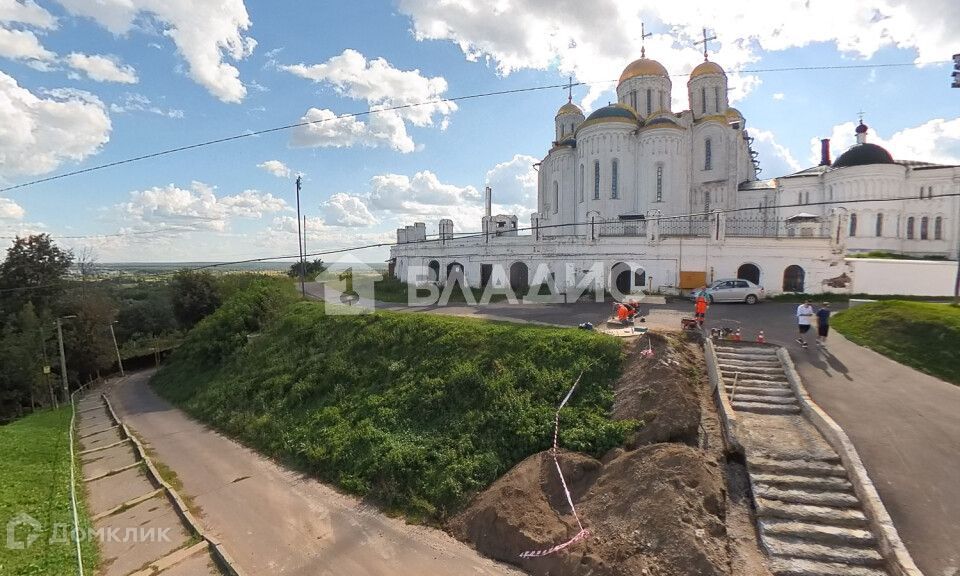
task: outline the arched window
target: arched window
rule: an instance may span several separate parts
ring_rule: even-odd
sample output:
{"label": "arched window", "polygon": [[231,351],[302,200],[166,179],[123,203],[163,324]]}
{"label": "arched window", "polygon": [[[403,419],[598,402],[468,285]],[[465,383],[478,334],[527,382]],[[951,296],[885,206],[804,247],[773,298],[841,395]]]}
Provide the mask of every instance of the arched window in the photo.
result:
{"label": "arched window", "polygon": [[939,216],[935,218],[934,225],[934,240],[943,240],[943,229],[942,231],[943,218]]}
{"label": "arched window", "polygon": [[630,103],[631,107],[635,110],[637,109],[637,94],[636,90],[630,92]]}
{"label": "arched window", "polygon": [[704,144],[705,161],[704,162],[704,170],[712,170],[712,141],[710,138],[706,138]]}
{"label": "arched window", "polygon": [[554,181],[553,199],[553,203],[552,210],[554,214],[557,214],[559,209],[559,187],[558,182]]}
{"label": "arched window", "polygon": [[656,169],[656,202],[663,202],[663,165],[658,165]]}
{"label": "arched window", "polygon": [[907,224],[906,235],[907,239],[914,239],[914,232],[915,218],[912,216],[907,218]]}
{"label": "arched window", "polygon": [[921,218],[920,229],[920,240],[928,240],[929,218],[925,216]]}
{"label": "arched window", "polygon": [[580,166],[580,174],[579,197],[579,202],[583,202],[584,200],[585,175],[584,174],[585,171],[583,163]]}
{"label": "arched window", "polygon": [[599,160],[594,160],[594,199],[600,199],[600,165]]}
{"label": "arched window", "polygon": [[798,205],[803,203],[803,196],[802,192],[798,192],[797,203]]}
{"label": "arched window", "polygon": [[851,214],[849,224],[849,237],[855,237],[857,232],[857,214]]}
{"label": "arched window", "polygon": [[805,192],[805,198],[804,203],[809,205],[810,201],[809,191],[806,191],[808,192]]}
{"label": "arched window", "polygon": [[878,213],[876,217],[875,233],[876,237],[883,237],[883,213]]}
{"label": "arched window", "polygon": [[828,187],[828,198],[829,200],[833,200],[833,187],[832,185]]}
{"label": "arched window", "polygon": [[611,199],[619,199],[618,178],[618,160],[613,158],[611,169]]}
{"label": "arched window", "polygon": [[646,91],[646,114],[649,115],[652,113],[652,91],[649,87]]}
{"label": "arched window", "polygon": [[720,98],[719,87],[714,86],[714,108],[715,112],[719,113],[719,104]]}
{"label": "arched window", "polygon": [[804,288],[805,272],[802,267],[795,265],[790,265],[784,270],[782,287],[784,292],[803,292]]}

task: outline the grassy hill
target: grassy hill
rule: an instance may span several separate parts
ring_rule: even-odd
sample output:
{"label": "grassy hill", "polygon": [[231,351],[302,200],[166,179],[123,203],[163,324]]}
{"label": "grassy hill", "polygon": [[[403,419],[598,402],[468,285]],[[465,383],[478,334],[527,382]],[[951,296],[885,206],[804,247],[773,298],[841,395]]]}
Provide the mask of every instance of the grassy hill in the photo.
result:
{"label": "grassy hill", "polygon": [[[15,546],[0,545],[0,575],[75,574],[77,567],[75,545],[72,539],[72,512],[70,491],[69,427],[72,413],[68,406],[60,409],[38,412],[12,423],[0,427],[0,453],[2,460],[0,467],[0,526],[12,527],[10,522],[25,518],[24,513],[41,524],[40,532],[32,532],[29,526],[22,524],[13,533]],[[92,573],[97,560],[97,550],[94,540],[83,538],[81,542],[85,570]],[[89,529],[89,522],[83,503],[83,490],[78,485],[79,511],[81,534],[86,534]],[[30,545],[20,547],[15,544],[26,544],[29,536],[36,536]]]}
{"label": "grassy hill", "polygon": [[868,347],[897,361],[955,384],[960,384],[960,308],[947,304],[900,301],[882,301],[863,304],[837,314],[830,324],[852,341]]}
{"label": "grassy hill", "polygon": [[619,444],[636,422],[615,422],[609,419],[613,383],[620,371],[621,349],[618,340],[589,332],[407,313],[342,316],[326,314],[323,303],[294,302],[288,285],[264,280],[238,293],[194,329],[153,382],[158,391],[197,417],[271,455],[281,457],[338,486],[424,520],[441,520],[461,507],[468,498],[524,458],[551,445],[554,409],[582,369],[585,373],[579,389],[561,418],[561,441],[564,447],[599,455]]}

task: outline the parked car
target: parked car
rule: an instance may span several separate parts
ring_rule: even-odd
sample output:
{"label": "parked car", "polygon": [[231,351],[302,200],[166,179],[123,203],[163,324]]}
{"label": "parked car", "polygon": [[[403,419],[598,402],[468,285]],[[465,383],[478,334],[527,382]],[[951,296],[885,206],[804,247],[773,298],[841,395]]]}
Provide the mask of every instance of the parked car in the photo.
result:
{"label": "parked car", "polygon": [[[765,298],[765,292],[764,288],[750,281],[742,279],[722,279],[714,281],[704,292],[706,297],[709,302],[744,302],[748,304],[755,304]],[[696,300],[701,290],[694,290],[690,296],[692,300]]]}

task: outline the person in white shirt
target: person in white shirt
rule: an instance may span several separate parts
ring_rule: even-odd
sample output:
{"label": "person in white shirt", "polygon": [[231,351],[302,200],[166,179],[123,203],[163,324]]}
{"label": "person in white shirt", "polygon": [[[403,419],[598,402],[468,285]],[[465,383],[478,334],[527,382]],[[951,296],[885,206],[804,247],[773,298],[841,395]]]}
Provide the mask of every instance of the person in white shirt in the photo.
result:
{"label": "person in white shirt", "polygon": [[798,306],[796,313],[800,336],[796,340],[803,348],[807,348],[807,344],[803,336],[810,330],[812,319],[815,314],[814,310],[809,300]]}

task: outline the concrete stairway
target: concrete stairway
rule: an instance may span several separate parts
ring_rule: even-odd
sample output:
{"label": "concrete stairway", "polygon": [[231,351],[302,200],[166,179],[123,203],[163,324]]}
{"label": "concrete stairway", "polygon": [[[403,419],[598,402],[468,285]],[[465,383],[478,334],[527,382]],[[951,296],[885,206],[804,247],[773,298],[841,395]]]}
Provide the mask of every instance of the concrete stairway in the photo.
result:
{"label": "concrete stairway", "polygon": [[[840,459],[800,413],[799,404],[774,347],[719,344],[714,348],[725,391],[735,412],[740,413],[742,431],[748,439],[747,467],[755,504],[761,547],[769,554],[771,571],[777,576],[886,576],[885,562],[878,551],[875,537]],[[790,443],[816,435],[817,442],[810,441],[802,448]]]}
{"label": "concrete stairway", "polygon": [[726,392],[735,411],[763,414],[781,414],[786,415],[799,414],[800,408],[796,398],[790,387],[774,347],[749,347],[716,345],[715,349]]}

